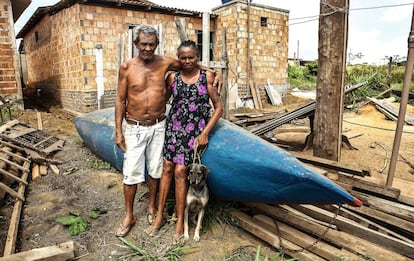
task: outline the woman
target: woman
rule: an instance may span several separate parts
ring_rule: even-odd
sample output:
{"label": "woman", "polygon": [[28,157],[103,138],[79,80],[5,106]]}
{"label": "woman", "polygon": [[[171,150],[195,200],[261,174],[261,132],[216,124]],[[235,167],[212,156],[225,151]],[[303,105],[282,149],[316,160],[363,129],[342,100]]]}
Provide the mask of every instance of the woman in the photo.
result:
{"label": "woman", "polygon": [[[182,70],[171,74],[167,78],[167,85],[172,94],[173,100],[171,109],[167,118],[167,122],[164,146],[164,156],[163,171],[160,183],[158,208],[156,218],[153,224],[145,230],[149,236],[155,236],[159,231],[165,222],[163,215],[167,197],[170,187],[172,178],[174,175],[177,219],[173,244],[180,242],[183,234],[183,220],[186,196],[188,187],[186,173],[187,166],[193,162],[194,154],[194,145],[202,149],[206,147],[208,143],[208,135],[218,121],[223,112],[221,100],[216,87],[213,86],[214,74],[210,71],[203,70],[199,69],[197,65],[200,59],[200,53],[194,41],[188,40],[181,43],[177,50],[177,54]],[[210,113],[211,108],[210,103],[210,99],[214,108],[213,114]]]}

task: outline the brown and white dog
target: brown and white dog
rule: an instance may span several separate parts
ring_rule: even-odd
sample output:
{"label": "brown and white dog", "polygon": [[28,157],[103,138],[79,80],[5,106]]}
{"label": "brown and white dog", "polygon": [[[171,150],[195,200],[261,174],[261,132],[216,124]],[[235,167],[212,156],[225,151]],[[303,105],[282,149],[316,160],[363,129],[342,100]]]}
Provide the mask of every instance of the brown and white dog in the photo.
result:
{"label": "brown and white dog", "polygon": [[199,164],[190,164],[187,168],[187,178],[189,181],[189,186],[186,198],[186,203],[184,215],[184,239],[187,240],[189,239],[189,227],[188,223],[190,214],[193,217],[192,220],[194,224],[196,214],[197,216],[197,222],[193,239],[196,241],[200,241],[200,230],[202,225],[203,217],[205,213],[207,204],[209,199],[209,193],[207,183],[207,177],[210,171],[205,165]]}

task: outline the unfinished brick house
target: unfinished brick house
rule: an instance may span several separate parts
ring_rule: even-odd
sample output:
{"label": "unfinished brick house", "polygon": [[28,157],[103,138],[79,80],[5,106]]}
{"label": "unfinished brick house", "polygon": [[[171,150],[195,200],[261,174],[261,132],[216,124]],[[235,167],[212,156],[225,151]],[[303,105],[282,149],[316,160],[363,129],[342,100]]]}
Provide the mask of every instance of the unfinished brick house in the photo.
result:
{"label": "unfinished brick house", "polygon": [[198,43],[203,50],[203,22],[207,21],[210,39],[209,43],[210,53],[208,59],[212,61],[223,61],[223,28],[226,28],[226,40],[229,100],[229,107],[234,109],[239,98],[249,98],[249,81],[253,81],[264,102],[266,101],[264,89],[259,87],[269,84],[287,86],[288,22],[288,11],[238,0],[231,1],[212,10],[207,19],[199,12],[160,6],[145,0],[62,0],[53,6],[39,8],[16,36],[23,39],[27,65],[28,89],[36,90],[37,95],[57,100],[65,110],[79,112],[86,112],[114,105],[119,63],[137,54],[132,43],[134,26],[142,24],[151,24],[158,28],[160,35],[160,45],[157,50],[158,54],[175,57],[177,48],[180,42],[180,25],[182,34]]}
{"label": "unfinished brick house", "polygon": [[0,96],[7,101],[17,101],[22,99],[20,76],[20,65],[16,49],[16,45],[14,27],[14,23],[29,5],[31,1],[29,0],[0,0]]}

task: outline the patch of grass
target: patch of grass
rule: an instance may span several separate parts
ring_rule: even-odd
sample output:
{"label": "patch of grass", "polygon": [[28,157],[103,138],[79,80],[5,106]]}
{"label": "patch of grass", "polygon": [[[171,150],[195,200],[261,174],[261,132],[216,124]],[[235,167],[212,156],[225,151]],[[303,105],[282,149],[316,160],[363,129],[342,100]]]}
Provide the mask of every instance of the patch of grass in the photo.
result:
{"label": "patch of grass", "polygon": [[228,257],[225,254],[222,258],[222,261],[232,261],[247,260],[262,261],[260,260],[267,261],[276,261],[281,260],[288,261],[292,261],[296,260],[295,258],[291,258],[285,259],[283,255],[280,253],[278,253],[273,256],[269,257],[269,255],[261,253],[261,247],[260,245],[258,246],[249,245],[245,246],[241,246],[235,249]]}
{"label": "patch of grass", "polygon": [[111,170],[112,168],[110,164],[110,163],[103,161],[99,159],[90,159],[92,160],[88,160],[88,167],[95,170]]}
{"label": "patch of grass", "polygon": [[224,202],[222,201],[210,200],[207,206],[207,209],[205,215],[203,219],[203,223],[202,228],[203,232],[207,231],[215,225],[218,224],[223,225],[221,226],[228,224],[234,224],[230,214],[226,211],[229,209],[233,207],[234,203]]}
{"label": "patch of grass", "polygon": [[131,249],[133,252],[122,256],[117,260],[129,260],[130,257],[137,256],[141,256],[140,260],[156,261],[160,260],[179,261],[184,260],[183,255],[190,251],[194,251],[195,247],[187,246],[172,245],[167,248],[161,250],[159,249],[154,253],[154,246],[148,246],[149,250],[143,248],[138,246],[131,241],[122,237],[118,237],[118,239]]}

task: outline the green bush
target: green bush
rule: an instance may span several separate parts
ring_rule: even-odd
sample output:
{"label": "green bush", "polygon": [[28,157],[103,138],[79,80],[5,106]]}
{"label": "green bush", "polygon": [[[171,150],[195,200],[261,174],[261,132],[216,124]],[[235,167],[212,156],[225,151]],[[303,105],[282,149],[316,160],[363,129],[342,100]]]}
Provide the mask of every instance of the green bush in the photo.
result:
{"label": "green bush", "polygon": [[[350,86],[361,83],[368,82],[365,85],[350,93],[345,96],[345,104],[353,104],[357,102],[365,101],[367,97],[374,97],[379,95],[391,87],[395,89],[402,90],[405,71],[405,66],[394,64],[390,67],[387,65],[374,66],[376,65],[358,64],[360,65],[350,65],[346,67],[345,85]],[[288,65],[288,71],[289,83],[292,88],[298,88],[304,90],[315,90],[317,83],[317,73],[318,71],[317,62],[311,62],[304,66],[292,65]],[[412,77],[410,88],[410,92],[414,92],[414,85],[413,81],[414,77]],[[390,95],[389,91],[383,96]]]}

